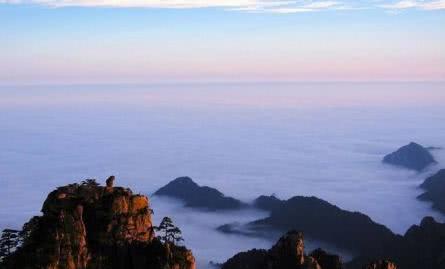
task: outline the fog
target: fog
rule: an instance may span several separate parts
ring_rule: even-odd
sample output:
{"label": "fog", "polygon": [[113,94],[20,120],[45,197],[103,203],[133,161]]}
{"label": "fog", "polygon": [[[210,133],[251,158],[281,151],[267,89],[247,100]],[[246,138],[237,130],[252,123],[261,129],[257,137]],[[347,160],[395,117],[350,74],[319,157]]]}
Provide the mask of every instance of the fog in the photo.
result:
{"label": "fog", "polygon": [[[180,86],[87,86],[58,87],[54,86],[0,87],[0,228],[19,227],[33,215],[38,214],[45,197],[54,187],[92,177],[102,182],[110,175],[116,175],[116,184],[131,187],[135,192],[149,195],[174,178],[181,176],[191,176],[197,183],[214,187],[226,194],[249,202],[261,194],[274,194],[283,199],[296,195],[313,195],[326,200],[344,209],[362,212],[398,233],[403,233],[428,214],[443,222],[444,216],[431,209],[431,204],[415,200],[422,191],[417,187],[428,175],[445,166],[445,150],[434,150],[433,154],[439,163],[420,173],[381,164],[384,155],[412,141],[428,146],[445,147],[445,127],[444,84],[341,84],[327,84],[277,84],[237,86],[212,85]],[[221,234],[213,229],[219,225],[235,221],[243,223],[266,216],[265,212],[251,210],[225,213],[210,213],[184,209],[179,201],[153,197],[151,203],[155,212],[154,219],[157,223],[163,216],[170,215],[183,231],[186,245],[192,247],[201,269],[211,260],[221,262],[243,249],[270,247],[273,242],[266,239]],[[315,247],[317,242],[308,242],[309,247]]]}

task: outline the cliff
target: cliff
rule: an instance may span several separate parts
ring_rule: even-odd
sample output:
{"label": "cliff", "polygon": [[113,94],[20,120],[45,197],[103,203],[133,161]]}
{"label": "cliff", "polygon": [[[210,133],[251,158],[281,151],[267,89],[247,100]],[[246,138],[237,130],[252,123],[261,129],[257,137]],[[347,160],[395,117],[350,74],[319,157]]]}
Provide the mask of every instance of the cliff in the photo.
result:
{"label": "cliff", "polygon": [[32,219],[29,223],[25,225],[23,243],[13,254],[6,259],[3,266],[8,269],[20,268],[25,269],[37,268],[42,269],[109,269],[140,269],[144,268],[163,269],[195,269],[194,257],[191,252],[184,247],[175,245],[167,242],[163,243],[156,238],[153,227],[149,202],[147,196],[133,194],[131,190],[121,187],[113,187],[114,176],[107,180],[107,187],[100,186],[93,180],[87,180],[80,184],[73,184],[58,188],[49,194],[43,205],[42,211],[43,215]]}

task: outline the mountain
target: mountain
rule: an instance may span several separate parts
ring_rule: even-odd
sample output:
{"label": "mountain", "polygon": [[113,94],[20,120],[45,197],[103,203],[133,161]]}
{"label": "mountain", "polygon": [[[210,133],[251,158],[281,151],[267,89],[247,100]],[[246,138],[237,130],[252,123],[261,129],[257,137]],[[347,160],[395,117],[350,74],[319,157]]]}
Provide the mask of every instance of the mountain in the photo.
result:
{"label": "mountain", "polygon": [[[395,269],[399,268],[406,269],[434,269],[445,268],[445,224],[436,222],[432,217],[425,217],[419,226],[414,225],[402,236],[395,237],[392,242],[383,242],[376,238],[373,243],[380,248],[367,252],[363,252],[358,255],[350,262],[343,264],[338,255],[328,253],[320,249],[317,249],[306,255],[304,251],[304,243],[302,233],[293,231],[287,233],[282,237],[278,241],[270,250],[258,249],[254,249],[236,254],[222,265],[222,269],[338,269],[342,268],[351,269]],[[367,236],[365,230],[361,236]],[[359,234],[356,240],[361,240]],[[337,228],[342,228],[339,226],[333,226]]]}
{"label": "mountain", "polygon": [[253,206],[259,209],[265,210],[267,211],[271,211],[282,206],[284,202],[278,198],[274,195],[269,196],[261,195],[253,201]]}
{"label": "mountain", "polygon": [[219,227],[218,230],[228,233],[244,231],[248,228],[249,233],[253,231],[259,234],[269,233],[272,230],[283,232],[293,229],[303,231],[309,238],[334,244],[339,247],[359,252],[377,251],[381,247],[375,242],[389,244],[396,240],[398,236],[393,233],[386,227],[373,221],[367,216],[361,213],[347,211],[339,208],[325,201],[315,197],[308,197],[296,196],[285,201],[278,200],[273,197],[262,197],[262,206],[271,208],[269,217],[252,222],[247,225],[244,230],[228,224]]}
{"label": "mountain", "polygon": [[161,196],[166,196],[179,199],[185,202],[185,206],[188,207],[208,210],[212,211],[221,210],[230,210],[243,208],[246,205],[235,198],[223,196],[225,195],[213,188],[205,186],[200,186],[188,177],[179,177],[169,183],[155,192],[154,195]]}
{"label": "mountain", "polygon": [[384,260],[389,258],[397,264],[401,269],[432,269],[445,268],[445,223],[438,223],[431,217],[426,217],[421,221],[420,225],[414,225],[409,228],[405,235],[395,242],[389,245],[381,243],[382,254],[378,255],[375,253],[363,253],[355,258],[345,266],[348,268],[355,269],[368,262],[372,259],[382,259]]}
{"label": "mountain", "polygon": [[438,210],[445,214],[445,169],[442,169],[435,174],[427,178],[427,179],[419,186],[427,191],[417,197],[418,199],[426,201],[433,201],[433,208]]}
{"label": "mountain", "polygon": [[162,243],[155,235],[151,217],[152,212],[149,205],[149,201],[146,196],[133,194],[131,190],[123,187],[113,187],[114,177],[107,180],[107,187],[100,186],[93,180],[87,180],[80,184],[72,184],[58,188],[49,194],[43,205],[42,211],[43,215],[34,217],[24,227],[22,234],[23,243],[14,253],[6,257],[0,268],[11,269],[99,269],[103,268],[116,269],[195,269],[195,261],[191,251],[182,246],[177,246],[173,243],[166,242]]}
{"label": "mountain", "polygon": [[436,163],[433,156],[431,154],[427,149],[417,143],[411,142],[411,143],[400,148],[396,151],[389,154],[385,156],[382,161],[385,163],[410,169],[418,171],[421,171],[430,165]]}
{"label": "mountain", "polygon": [[315,250],[310,254],[306,256],[304,249],[304,240],[303,233],[294,231],[290,231],[280,238],[276,244],[270,250],[259,249],[255,249],[245,252],[238,253],[223,264],[221,269],[342,269],[343,267],[341,260],[339,256],[330,254],[320,249]]}

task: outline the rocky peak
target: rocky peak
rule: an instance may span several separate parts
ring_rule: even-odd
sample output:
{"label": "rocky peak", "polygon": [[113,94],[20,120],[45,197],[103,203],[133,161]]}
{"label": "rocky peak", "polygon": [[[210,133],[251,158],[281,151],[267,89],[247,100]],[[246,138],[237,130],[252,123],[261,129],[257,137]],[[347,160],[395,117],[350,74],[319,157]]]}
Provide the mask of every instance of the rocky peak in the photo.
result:
{"label": "rocky peak", "polygon": [[304,248],[304,238],[303,233],[294,231],[290,231],[282,237],[279,240],[276,244],[271,250],[271,254],[276,257],[281,261],[279,262],[285,262],[289,264],[293,264],[302,265],[305,263]]}
{"label": "rocky peak", "polygon": [[43,215],[39,217],[29,236],[23,244],[9,260],[6,268],[79,269],[97,269],[101,268],[132,269],[152,268],[173,269],[194,269],[194,259],[192,253],[184,247],[179,247],[169,243],[161,243],[155,236],[151,216],[152,212],[148,197],[132,193],[130,189],[119,187],[113,187],[114,176],[107,179],[107,187],[102,187],[93,179],[86,180],[79,184],[72,184],[58,188],[49,194],[43,205],[42,211]]}
{"label": "rocky peak", "polygon": [[93,236],[92,240],[97,241],[102,241],[106,239],[129,242],[133,241],[148,242],[152,239],[154,235],[152,227],[151,212],[148,197],[140,195],[134,195],[131,190],[120,187],[103,187],[96,184],[92,181],[86,181],[81,184],[73,184],[59,188],[49,194],[43,206],[42,211],[44,215],[48,217],[57,218],[64,223],[66,222],[65,217],[73,217],[78,218],[81,223],[87,226],[89,231],[95,231],[88,236]]}
{"label": "rocky peak", "polygon": [[305,254],[303,233],[295,231],[290,231],[281,237],[275,245],[269,250],[256,250],[256,249],[238,254],[223,264],[222,269],[254,268],[257,269],[341,269],[343,266],[340,257],[336,255],[332,255],[320,249],[315,250],[309,255]]}

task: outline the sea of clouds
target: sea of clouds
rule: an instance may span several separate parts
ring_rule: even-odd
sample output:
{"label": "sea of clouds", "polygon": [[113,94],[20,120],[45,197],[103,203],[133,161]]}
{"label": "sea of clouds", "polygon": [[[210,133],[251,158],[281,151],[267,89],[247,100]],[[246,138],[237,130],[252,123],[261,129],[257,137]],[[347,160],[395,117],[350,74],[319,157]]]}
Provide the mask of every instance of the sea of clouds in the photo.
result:
{"label": "sea of clouds", "polygon": [[[209,85],[129,86],[72,86],[0,87],[0,228],[21,226],[30,216],[38,214],[45,197],[54,187],[88,178],[96,178],[102,183],[108,175],[116,175],[116,185],[129,186],[136,192],[149,195],[178,176],[191,176],[197,183],[214,187],[226,194],[249,202],[261,194],[274,194],[284,199],[297,195],[317,196],[347,210],[360,211],[400,234],[429,214],[444,222],[444,216],[431,209],[431,204],[415,200],[422,191],[417,187],[427,176],[445,166],[445,149],[432,151],[439,163],[420,173],[381,164],[384,155],[411,141],[428,146],[445,147],[445,109],[443,105],[445,88],[443,84],[324,84]],[[266,216],[265,212],[251,210],[225,213],[211,213],[185,209],[179,201],[154,197],[150,200],[155,213],[155,223],[168,214],[182,228],[186,245],[193,249],[201,269],[210,261],[222,262],[239,251],[254,248],[269,248],[273,242],[265,239],[222,234],[214,230],[219,225],[236,221],[243,223]],[[309,248],[316,247],[316,242],[308,242]]]}

